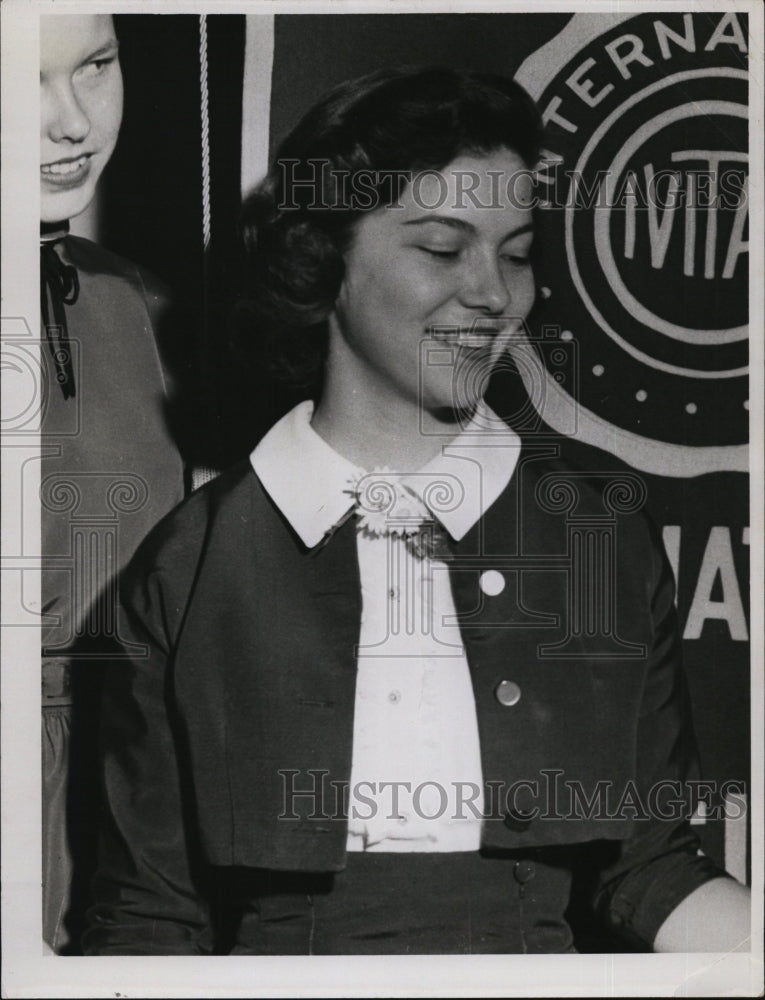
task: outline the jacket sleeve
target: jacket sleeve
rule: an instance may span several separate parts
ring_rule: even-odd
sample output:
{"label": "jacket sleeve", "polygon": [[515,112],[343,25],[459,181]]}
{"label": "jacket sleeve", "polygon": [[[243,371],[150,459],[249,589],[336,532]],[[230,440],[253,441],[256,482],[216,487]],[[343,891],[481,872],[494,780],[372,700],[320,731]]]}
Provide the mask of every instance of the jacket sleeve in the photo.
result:
{"label": "jacket sleeve", "polygon": [[[727,874],[699,851],[699,842],[688,822],[693,809],[692,782],[699,777],[689,699],[681,662],[681,645],[674,600],[675,589],[673,575],[656,530],[649,528],[653,535],[651,547],[653,568],[649,594],[653,630],[638,729],[635,793],[635,835],[619,844],[616,854],[600,872],[595,897],[596,906],[607,925],[634,946],[650,948],[662,923],[682,900],[701,884]],[[623,802],[629,803],[630,788]]]}
{"label": "jacket sleeve", "polygon": [[179,611],[163,584],[163,572],[150,547],[144,545],[123,579],[120,630],[121,659],[113,658],[107,667],[103,693],[100,754],[103,791],[98,871],[93,883],[94,899],[82,945],[86,955],[202,954],[211,951],[210,917],[200,887],[200,865],[192,832],[193,794],[184,778],[183,745],[172,709],[173,666],[172,633]]}

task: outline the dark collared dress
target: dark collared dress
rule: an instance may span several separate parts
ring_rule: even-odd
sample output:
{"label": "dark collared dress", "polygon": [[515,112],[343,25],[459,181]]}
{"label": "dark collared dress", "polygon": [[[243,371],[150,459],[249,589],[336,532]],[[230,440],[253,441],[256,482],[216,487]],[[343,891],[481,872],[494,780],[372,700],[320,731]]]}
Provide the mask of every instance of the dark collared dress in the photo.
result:
{"label": "dark collared dress", "polygon": [[[356,667],[361,601],[354,519],[347,519],[317,548],[306,549],[265,491],[249,463],[238,466],[192,496],[154,530],[129,569],[123,584],[123,636],[143,652],[109,666],[102,729],[102,774],[106,795],[99,869],[85,947],[87,954],[273,954],[566,952],[574,940],[566,911],[575,895],[630,947],[648,951],[662,922],[687,894],[722,872],[701,855],[688,821],[692,805],[685,782],[697,775],[693,735],[680,658],[672,575],[655,531],[626,483],[600,482],[530,449],[523,452],[509,486],[472,529],[445,554],[473,685],[487,806],[480,853],[420,854],[346,853],[347,821],[336,795],[350,780]],[[489,567],[505,576],[506,586],[496,597],[483,594],[478,579]],[[503,697],[509,681],[523,693],[521,699]]]}
{"label": "dark collared dress", "polygon": [[75,392],[66,399],[56,380],[57,369],[46,341],[41,344],[42,379],[41,482],[42,541],[43,865],[43,937],[55,951],[77,950],[83,906],[94,855],[93,816],[95,702],[104,659],[116,638],[116,574],[129,560],[146,534],[183,496],[183,467],[171,425],[172,394],[156,342],[170,305],[157,283],[136,266],[87,240],[67,236],[53,245],[61,261],[76,268],[80,295],[65,307]]}

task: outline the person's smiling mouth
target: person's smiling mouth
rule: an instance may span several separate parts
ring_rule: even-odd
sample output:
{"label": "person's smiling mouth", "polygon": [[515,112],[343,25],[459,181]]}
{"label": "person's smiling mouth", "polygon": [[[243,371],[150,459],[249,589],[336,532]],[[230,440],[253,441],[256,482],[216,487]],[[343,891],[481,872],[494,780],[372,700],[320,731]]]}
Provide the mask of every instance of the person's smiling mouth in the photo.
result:
{"label": "person's smiling mouth", "polygon": [[67,187],[75,186],[82,182],[89,174],[91,165],[91,159],[94,154],[87,152],[74,157],[64,158],[40,166],[41,176],[45,182],[58,186]]}
{"label": "person's smiling mouth", "polygon": [[439,324],[429,327],[428,332],[437,341],[449,346],[476,348],[491,346],[498,335],[504,332],[506,328],[504,324],[477,321],[467,326],[444,324]]}

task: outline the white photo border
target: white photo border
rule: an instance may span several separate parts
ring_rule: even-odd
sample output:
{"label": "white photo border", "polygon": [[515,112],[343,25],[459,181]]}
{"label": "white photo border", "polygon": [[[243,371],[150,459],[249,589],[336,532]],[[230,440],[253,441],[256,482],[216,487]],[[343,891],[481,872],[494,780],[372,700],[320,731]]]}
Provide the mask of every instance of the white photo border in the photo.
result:
{"label": "white photo border", "polygon": [[[763,387],[765,314],[763,308],[763,8],[760,3],[722,0],[646,3],[641,0],[589,0],[582,2],[535,3],[533,12],[595,12],[695,11],[739,11],[748,13],[751,34],[750,139],[753,212],[750,221],[751,391],[750,395],[751,475],[752,802],[753,952],[744,954],[507,956],[285,957],[65,957],[43,954],[41,927],[41,883],[39,677],[28,665],[39,663],[39,630],[32,626],[9,626],[2,630],[2,872],[3,997],[72,997],[549,996],[758,995],[762,988],[763,786],[763,537],[764,424]],[[273,14],[306,13],[514,13],[529,12],[527,0],[492,2],[316,0],[121,0],[2,0],[2,321],[4,332],[26,322],[34,338],[39,320],[39,204],[37,123],[39,119],[39,15],[60,13]],[[31,536],[39,532],[39,508],[24,505],[12,455],[2,442],[2,552],[14,551],[20,523]],[[15,591],[21,574],[5,573],[2,580],[3,607],[18,607]],[[13,384],[3,371],[3,412],[14,412]]]}

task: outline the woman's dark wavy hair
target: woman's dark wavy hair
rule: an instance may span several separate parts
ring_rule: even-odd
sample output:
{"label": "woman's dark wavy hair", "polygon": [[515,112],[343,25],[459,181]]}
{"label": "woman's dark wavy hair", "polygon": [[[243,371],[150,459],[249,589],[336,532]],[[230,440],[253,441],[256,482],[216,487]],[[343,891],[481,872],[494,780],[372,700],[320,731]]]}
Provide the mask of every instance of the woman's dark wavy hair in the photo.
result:
{"label": "woman's dark wavy hair", "polygon": [[[537,107],[519,85],[503,76],[446,68],[385,70],[341,84],[311,109],[281,144],[267,176],[243,205],[242,230],[246,253],[246,293],[238,312],[248,337],[257,337],[272,371],[293,384],[312,390],[319,385],[327,338],[326,320],[335,303],[344,274],[343,254],[351,239],[355,223],[367,210],[395,203],[410,177],[423,170],[441,170],[463,153],[485,154],[504,147],[516,152],[531,169],[538,161],[542,127]],[[363,180],[362,191],[352,179]]]}

